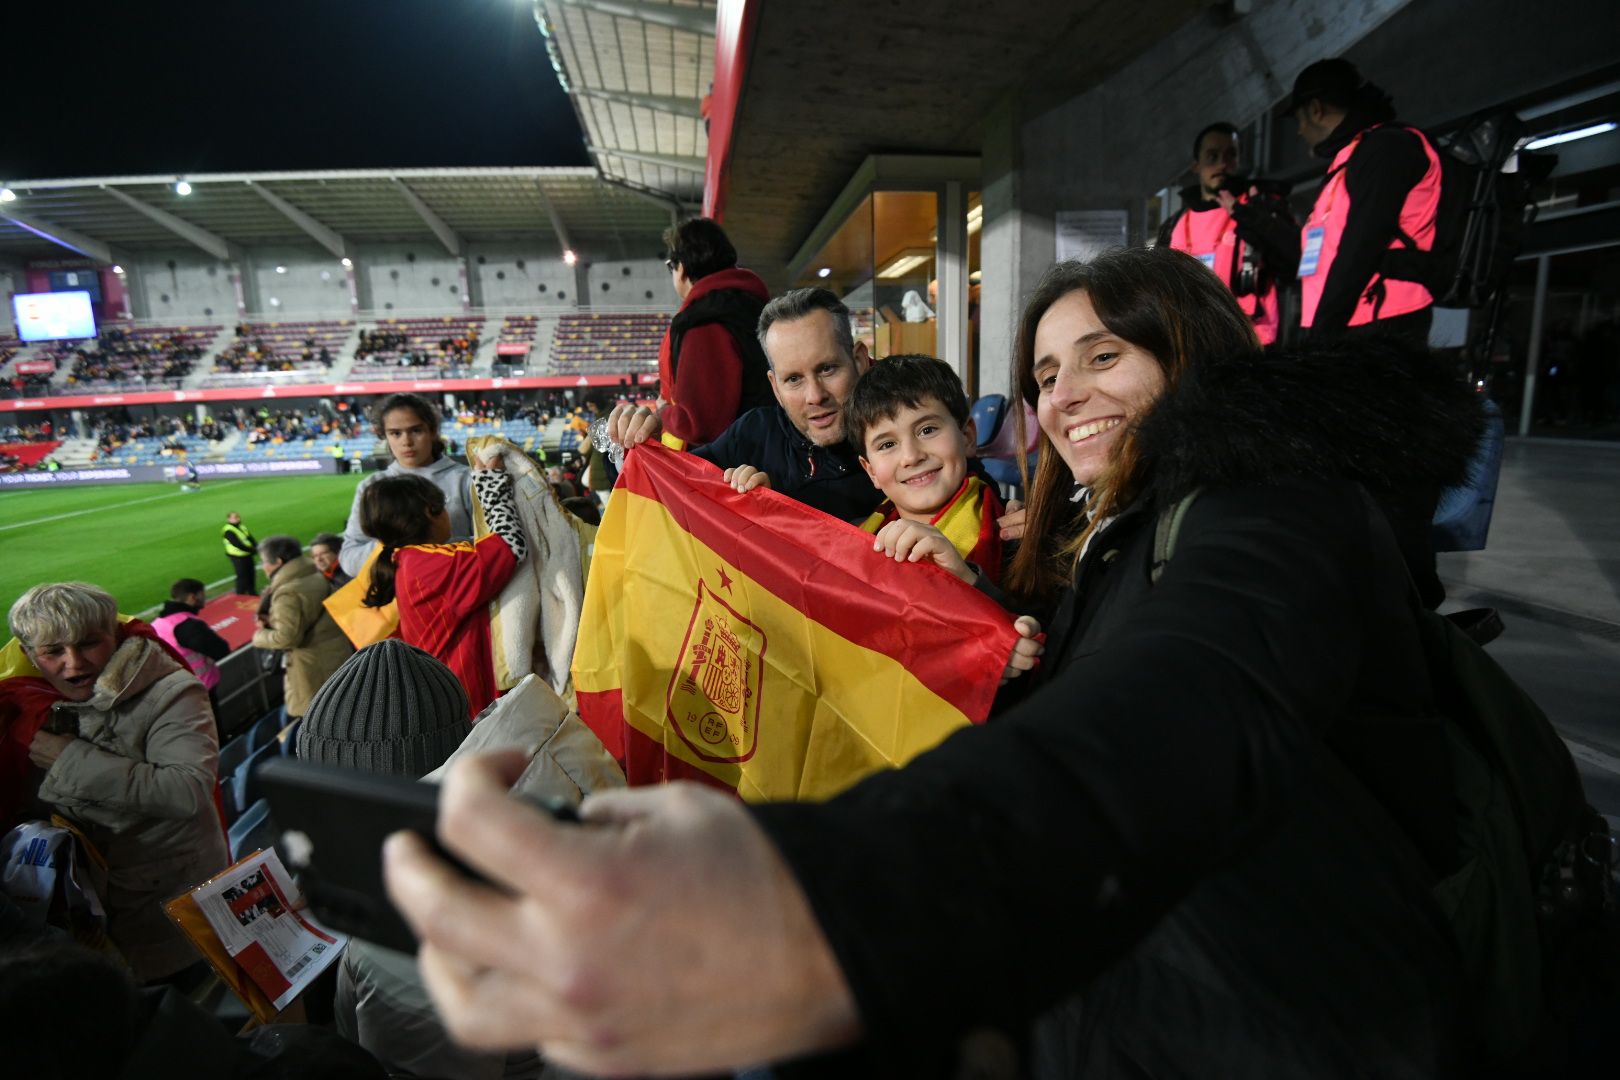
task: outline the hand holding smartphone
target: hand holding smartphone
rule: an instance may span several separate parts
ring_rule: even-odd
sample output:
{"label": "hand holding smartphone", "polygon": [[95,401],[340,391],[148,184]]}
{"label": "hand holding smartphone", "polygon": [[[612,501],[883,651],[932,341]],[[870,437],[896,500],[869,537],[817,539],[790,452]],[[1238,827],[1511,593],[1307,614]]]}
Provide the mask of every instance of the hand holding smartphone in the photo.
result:
{"label": "hand holding smartphone", "polygon": [[[285,864],[298,875],[300,887],[315,917],[330,928],[400,952],[416,953],[418,940],[388,898],[383,879],[381,848],[388,835],[405,828],[418,833],[442,859],[473,880],[487,880],[442,848],[436,837],[439,786],[392,775],[318,765],[290,758],[271,758],[256,771],[255,780],[266,793],[280,838],[276,847]],[[578,816],[568,804],[536,805],[559,821],[578,822]]]}

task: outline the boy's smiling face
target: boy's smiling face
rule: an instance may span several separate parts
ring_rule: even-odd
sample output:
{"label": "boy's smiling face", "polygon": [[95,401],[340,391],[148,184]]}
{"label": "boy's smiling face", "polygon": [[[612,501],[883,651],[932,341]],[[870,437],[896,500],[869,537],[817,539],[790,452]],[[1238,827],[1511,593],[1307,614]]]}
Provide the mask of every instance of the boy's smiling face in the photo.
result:
{"label": "boy's smiling face", "polygon": [[929,396],[918,406],[902,405],[895,415],[868,425],[864,435],[864,452],[859,460],[873,482],[895,506],[902,518],[929,523],[959,490],[967,473],[968,448],[973,437],[973,422],[960,427],[943,404]]}

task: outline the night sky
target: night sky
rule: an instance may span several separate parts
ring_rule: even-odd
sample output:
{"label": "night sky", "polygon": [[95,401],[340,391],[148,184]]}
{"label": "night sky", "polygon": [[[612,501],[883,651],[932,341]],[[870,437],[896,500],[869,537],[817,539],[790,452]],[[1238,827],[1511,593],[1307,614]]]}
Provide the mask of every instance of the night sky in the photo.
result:
{"label": "night sky", "polygon": [[528,0],[158,0],[104,5],[51,0],[13,0],[0,24],[0,65],[6,93],[0,111],[0,179],[341,168],[589,164],[572,107],[552,70]]}

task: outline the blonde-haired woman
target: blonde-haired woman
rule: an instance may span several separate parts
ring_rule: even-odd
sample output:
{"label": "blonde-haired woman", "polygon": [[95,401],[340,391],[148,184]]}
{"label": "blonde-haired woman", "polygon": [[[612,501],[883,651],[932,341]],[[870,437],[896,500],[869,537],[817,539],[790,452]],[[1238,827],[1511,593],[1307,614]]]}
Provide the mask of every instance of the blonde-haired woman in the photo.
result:
{"label": "blonde-haired woman", "polygon": [[108,876],[103,901],[108,913],[108,934],[140,980],[151,982],[178,974],[198,961],[197,953],[162,913],[162,902],[224,868],[228,861],[225,839],[213,800],[218,748],[215,722],[204,687],[142,623],[119,621],[114,597],[92,584],[60,583],[35,586],[18,599],[8,612],[11,631],[41,677],[34,693],[5,695],[8,734],[19,743],[29,726],[36,730],[27,744],[31,769],[22,793],[24,816],[45,818],[57,812],[77,825],[106,862]]}

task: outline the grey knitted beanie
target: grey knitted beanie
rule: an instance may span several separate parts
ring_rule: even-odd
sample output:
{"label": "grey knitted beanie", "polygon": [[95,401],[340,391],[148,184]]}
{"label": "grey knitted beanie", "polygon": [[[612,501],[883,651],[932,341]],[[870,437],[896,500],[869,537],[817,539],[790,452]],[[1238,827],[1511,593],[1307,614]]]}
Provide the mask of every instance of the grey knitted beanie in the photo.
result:
{"label": "grey knitted beanie", "polygon": [[296,755],[312,762],[418,778],[443,764],[471,730],[466,692],[450,669],[423,650],[394,639],[385,639],[354,654],[323,684],[311,702],[297,733]]}

